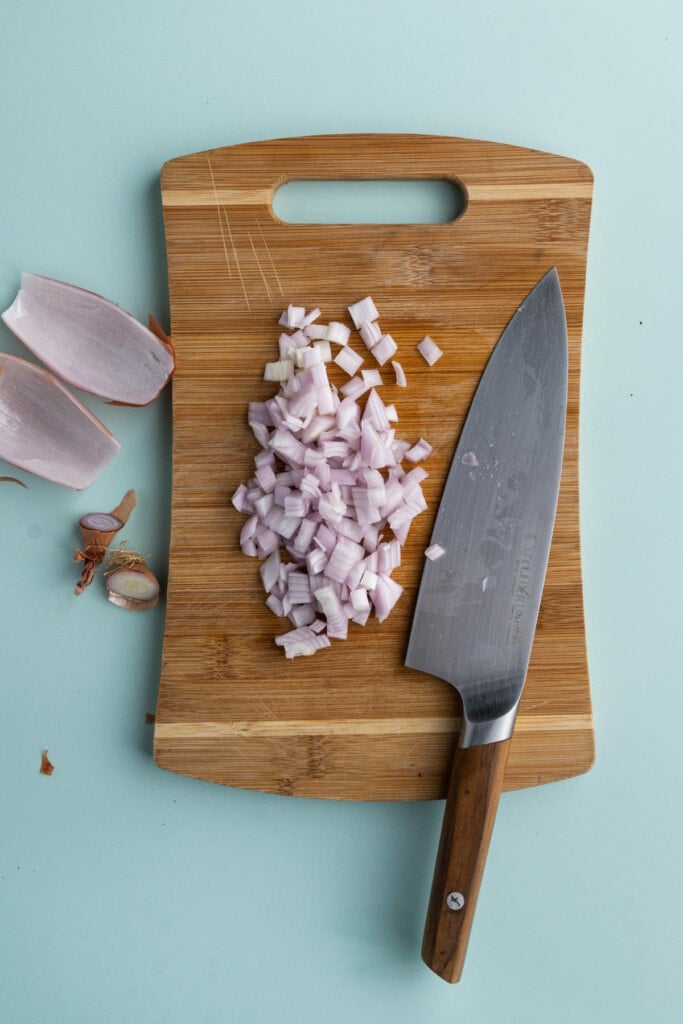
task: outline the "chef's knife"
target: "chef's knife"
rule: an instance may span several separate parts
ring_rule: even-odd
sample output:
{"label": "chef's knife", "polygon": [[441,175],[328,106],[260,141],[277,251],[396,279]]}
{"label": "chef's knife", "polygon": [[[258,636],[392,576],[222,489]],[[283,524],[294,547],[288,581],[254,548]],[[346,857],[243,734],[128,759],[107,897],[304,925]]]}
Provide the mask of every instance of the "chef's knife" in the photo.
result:
{"label": "chef's knife", "polygon": [[526,675],[545,576],[560,481],[567,397],[567,333],[564,306],[557,272],[554,267],[542,277],[512,317],[496,345],[481,378],[455,451],[430,540],[445,550],[442,556],[424,564],[405,664],[451,683],[462,697],[463,719],[448,793],[421,955],[430,968],[450,983],[459,981],[501,788],[510,741]]}

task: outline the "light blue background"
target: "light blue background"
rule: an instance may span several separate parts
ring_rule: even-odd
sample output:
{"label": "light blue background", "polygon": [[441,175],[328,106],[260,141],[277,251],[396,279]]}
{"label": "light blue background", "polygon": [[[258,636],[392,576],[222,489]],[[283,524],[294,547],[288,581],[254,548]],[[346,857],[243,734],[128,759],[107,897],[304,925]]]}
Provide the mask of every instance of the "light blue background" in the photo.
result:
{"label": "light blue background", "polygon": [[[165,773],[154,766],[145,714],[155,708],[164,608],[136,617],[111,608],[98,585],[74,599],[76,522],[82,511],[111,508],[130,485],[138,488],[139,506],[126,534],[164,576],[169,528],[170,405],[167,396],[141,412],[91,404],[124,443],[123,452],[84,495],[26,476],[30,490],[0,484],[0,640],[2,691],[0,726],[0,1016],[10,1024],[205,1024],[209,1022],[327,1024],[444,1024],[461,1020],[483,1024],[672,1024],[682,1019],[681,752],[681,487],[683,60],[681,7],[672,1],[627,6],[610,0],[305,2],[42,2],[6,4],[0,24],[0,301],[4,309],[14,296],[22,268],[58,277],[108,295],[142,319],[149,311],[168,321],[158,174],[164,160],[204,148],[276,136],[339,131],[417,131],[487,138],[569,155],[591,164],[596,177],[584,338],[581,480],[586,613],[598,747],[597,766],[581,779],[503,797],[463,982],[448,987],[422,967],[419,947],[442,805],[359,805],[296,800],[215,787]],[[57,767],[49,779],[37,773],[43,746]],[[20,345],[2,328],[0,348],[19,353]]]}

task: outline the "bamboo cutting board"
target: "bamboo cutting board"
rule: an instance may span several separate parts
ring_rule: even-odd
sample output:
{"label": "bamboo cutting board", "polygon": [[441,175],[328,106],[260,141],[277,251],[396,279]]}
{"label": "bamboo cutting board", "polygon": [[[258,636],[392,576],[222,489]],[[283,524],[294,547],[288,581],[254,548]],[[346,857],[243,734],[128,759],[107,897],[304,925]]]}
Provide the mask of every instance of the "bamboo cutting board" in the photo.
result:
{"label": "bamboo cutting board", "polygon": [[[164,768],[214,782],[290,795],[365,800],[407,800],[443,797],[459,724],[459,699],[452,687],[404,667],[403,660],[425,547],[457,437],[484,365],[504,326],[533,285],[555,264],[566,302],[570,348],[568,424],[559,508],[534,648],[505,778],[505,789],[535,785],[585,772],[593,761],[593,735],[583,622],[578,509],[578,439],[580,351],[592,177],[585,164],[545,153],[486,142],[421,135],[352,135],[286,139],[227,147],[171,160],[162,169],[162,188],[171,302],[171,331],[179,362],[173,383],[173,496],[167,619],[155,733],[155,761]],[[238,484],[251,478],[257,445],[246,423],[246,402],[266,400],[275,389],[261,380],[263,364],[277,358],[278,316],[289,303],[322,308],[321,322],[350,321],[345,307],[370,293],[378,306],[382,328],[394,336],[409,388],[397,388],[385,366],[382,398],[398,407],[397,435],[413,442],[423,436],[434,445],[424,489],[430,509],[415,520],[396,578],[406,589],[389,620],[350,629],[349,639],[311,657],[287,661],[272,639],[289,627],[265,608],[257,561],[240,554],[238,539],[244,519],[229,503]],[[467,199],[461,216],[449,224],[407,225],[283,224],[271,210],[274,191],[287,180],[324,178],[394,179],[429,178],[456,180]],[[440,363],[430,369],[414,348],[426,333],[445,351]],[[362,342],[352,335],[352,346],[366,355]]]}

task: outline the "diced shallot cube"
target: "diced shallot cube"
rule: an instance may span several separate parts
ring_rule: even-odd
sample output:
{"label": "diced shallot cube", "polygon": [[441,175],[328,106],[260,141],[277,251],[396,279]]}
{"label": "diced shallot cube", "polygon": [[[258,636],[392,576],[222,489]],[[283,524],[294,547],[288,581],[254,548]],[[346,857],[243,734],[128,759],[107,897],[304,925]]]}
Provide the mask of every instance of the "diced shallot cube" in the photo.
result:
{"label": "diced shallot cube", "polygon": [[406,451],[404,457],[410,462],[416,463],[421,461],[429,455],[433,451],[433,447],[428,442],[421,438],[420,438],[418,442],[411,448]]}
{"label": "diced shallot cube", "polygon": [[278,324],[289,328],[297,328],[305,315],[305,307],[300,307],[292,305],[289,305],[285,311],[281,315]]}
{"label": "diced shallot cube", "polygon": [[311,598],[309,575],[303,572],[295,571],[288,574],[287,584],[289,597],[292,605],[303,605],[310,604]]}
{"label": "diced shallot cube", "polygon": [[379,342],[372,348],[372,354],[376,360],[380,365],[384,365],[396,352],[398,346],[390,334],[383,334]]}
{"label": "diced shallot cube", "polygon": [[367,389],[382,386],[383,382],[380,372],[377,369],[361,370],[361,376]]}
{"label": "diced shallot cube", "polygon": [[354,375],[364,361],[362,357],[349,346],[345,344],[339,351],[334,358],[334,362],[351,377]]}
{"label": "diced shallot cube", "polygon": [[297,326],[300,328],[305,328],[311,324],[320,317],[321,313],[320,309],[316,308],[299,319]]}
{"label": "diced shallot cube", "polygon": [[379,622],[384,621],[388,616],[403,592],[404,588],[388,575],[382,574],[379,577],[376,585],[372,593],[372,600],[377,618]]}
{"label": "diced shallot cube", "polygon": [[290,346],[294,349],[305,347],[308,345],[309,339],[305,332],[301,329],[297,329],[289,336]]}
{"label": "diced shallot cube", "polygon": [[284,613],[282,599],[276,595],[271,593],[266,600],[266,605],[272,613],[278,617],[284,617]]}
{"label": "diced shallot cube", "polygon": [[354,399],[354,400],[362,395],[368,389],[364,380],[360,377],[354,376],[345,384],[340,389],[341,393],[346,397]]}
{"label": "diced shallot cube", "polygon": [[328,561],[328,557],[324,550],[314,547],[309,549],[305,557],[307,570],[312,577],[322,573]]}
{"label": "diced shallot cube", "polygon": [[259,557],[263,558],[278,550],[280,543],[280,539],[276,533],[261,524],[258,529],[254,539]]}
{"label": "diced shallot cube", "polygon": [[254,511],[247,497],[247,489],[243,483],[241,483],[234,493],[231,500],[234,507],[237,511],[244,513]]}
{"label": "diced shallot cube", "polygon": [[386,408],[376,389],[373,387],[368,396],[362,418],[362,421],[370,421],[379,432],[389,431],[389,421],[386,412]]}
{"label": "diced shallot cube", "polygon": [[312,347],[320,353],[322,362],[327,363],[332,360],[332,355],[329,341],[325,340],[316,340]]}
{"label": "diced shallot cube", "polygon": [[327,341],[334,342],[343,346],[347,345],[350,335],[350,329],[344,324],[336,322],[330,322],[327,327],[325,338]]}
{"label": "diced shallot cube", "polygon": [[322,340],[326,338],[327,330],[328,325],[322,324],[316,324],[312,323],[304,327],[303,330],[306,336],[311,340]]}
{"label": "diced shallot cube", "polygon": [[432,366],[442,357],[443,353],[436,343],[427,334],[417,346],[417,349],[423,357],[430,367]]}
{"label": "diced shallot cube", "polygon": [[359,334],[365,345],[368,350],[372,350],[378,343],[382,337],[382,333],[378,324],[374,322],[362,323],[359,329]]}
{"label": "diced shallot cube", "polygon": [[353,565],[361,561],[364,555],[363,546],[344,537],[340,537],[329,559],[324,573],[330,580],[340,583],[344,583]]}
{"label": "diced shallot cube", "polygon": [[294,371],[294,362],[290,359],[283,359],[265,364],[263,378],[265,381],[278,382],[286,380],[292,376]]}
{"label": "diced shallot cube", "polygon": [[360,581],[360,586],[371,591],[376,587],[379,578],[376,573],[370,570],[365,570]]}
{"label": "diced shallot cube", "polygon": [[292,547],[292,551],[295,557],[304,558],[310,548],[317,526],[314,520],[307,518],[303,518],[301,524],[294,540]]}
{"label": "diced shallot cube", "polygon": [[426,548],[424,553],[426,558],[432,561],[439,559],[445,554],[445,550],[439,543],[433,543]]}
{"label": "diced shallot cube", "polygon": [[260,573],[264,588],[267,593],[271,592],[275,584],[279,578],[280,563],[280,559],[278,551],[274,551],[260,566]]}
{"label": "diced shallot cube", "polygon": [[302,626],[290,631],[275,638],[275,644],[284,647],[285,657],[289,659],[304,655],[311,655],[320,649],[331,646],[327,635],[323,633],[317,633],[309,626]]}
{"label": "diced shallot cube", "polygon": [[293,350],[292,354],[294,363],[297,368],[308,368],[316,363],[323,362],[322,354],[319,348],[312,346],[308,346],[300,349]]}
{"label": "diced shallot cube", "polygon": [[311,604],[302,604],[300,605],[295,605],[291,610],[288,617],[295,627],[308,626],[316,620],[315,612]]}
{"label": "diced shallot cube", "polygon": [[378,563],[378,567],[381,573],[388,575],[401,565],[401,544],[395,539],[381,544],[377,548]]}
{"label": "diced shallot cube", "polygon": [[392,360],[391,364],[394,370],[396,386],[407,388],[407,379],[403,368],[400,362],[394,361]]}
{"label": "diced shallot cube", "polygon": [[367,590],[363,588],[356,588],[350,592],[350,600],[355,613],[369,611],[371,607],[371,605]]}
{"label": "diced shallot cube", "polygon": [[333,638],[346,639],[348,628],[348,621],[337,593],[331,585],[326,586],[315,590],[314,595],[327,620],[327,636]]}
{"label": "diced shallot cube", "polygon": [[363,299],[347,307],[356,328],[359,328],[363,323],[378,320],[379,314],[372,298],[368,296]]}

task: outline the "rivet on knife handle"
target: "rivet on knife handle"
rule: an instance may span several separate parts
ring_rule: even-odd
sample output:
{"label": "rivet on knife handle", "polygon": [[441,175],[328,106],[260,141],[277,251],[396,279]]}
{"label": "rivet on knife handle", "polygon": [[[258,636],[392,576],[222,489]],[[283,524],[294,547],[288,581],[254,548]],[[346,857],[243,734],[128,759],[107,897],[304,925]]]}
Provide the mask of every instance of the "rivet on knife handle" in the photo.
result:
{"label": "rivet on knife handle", "polygon": [[453,983],[460,979],[504,775],[510,739],[482,746],[465,748],[459,747],[455,755],[435,869],[422,947],[422,957],[426,964],[446,981]]}

